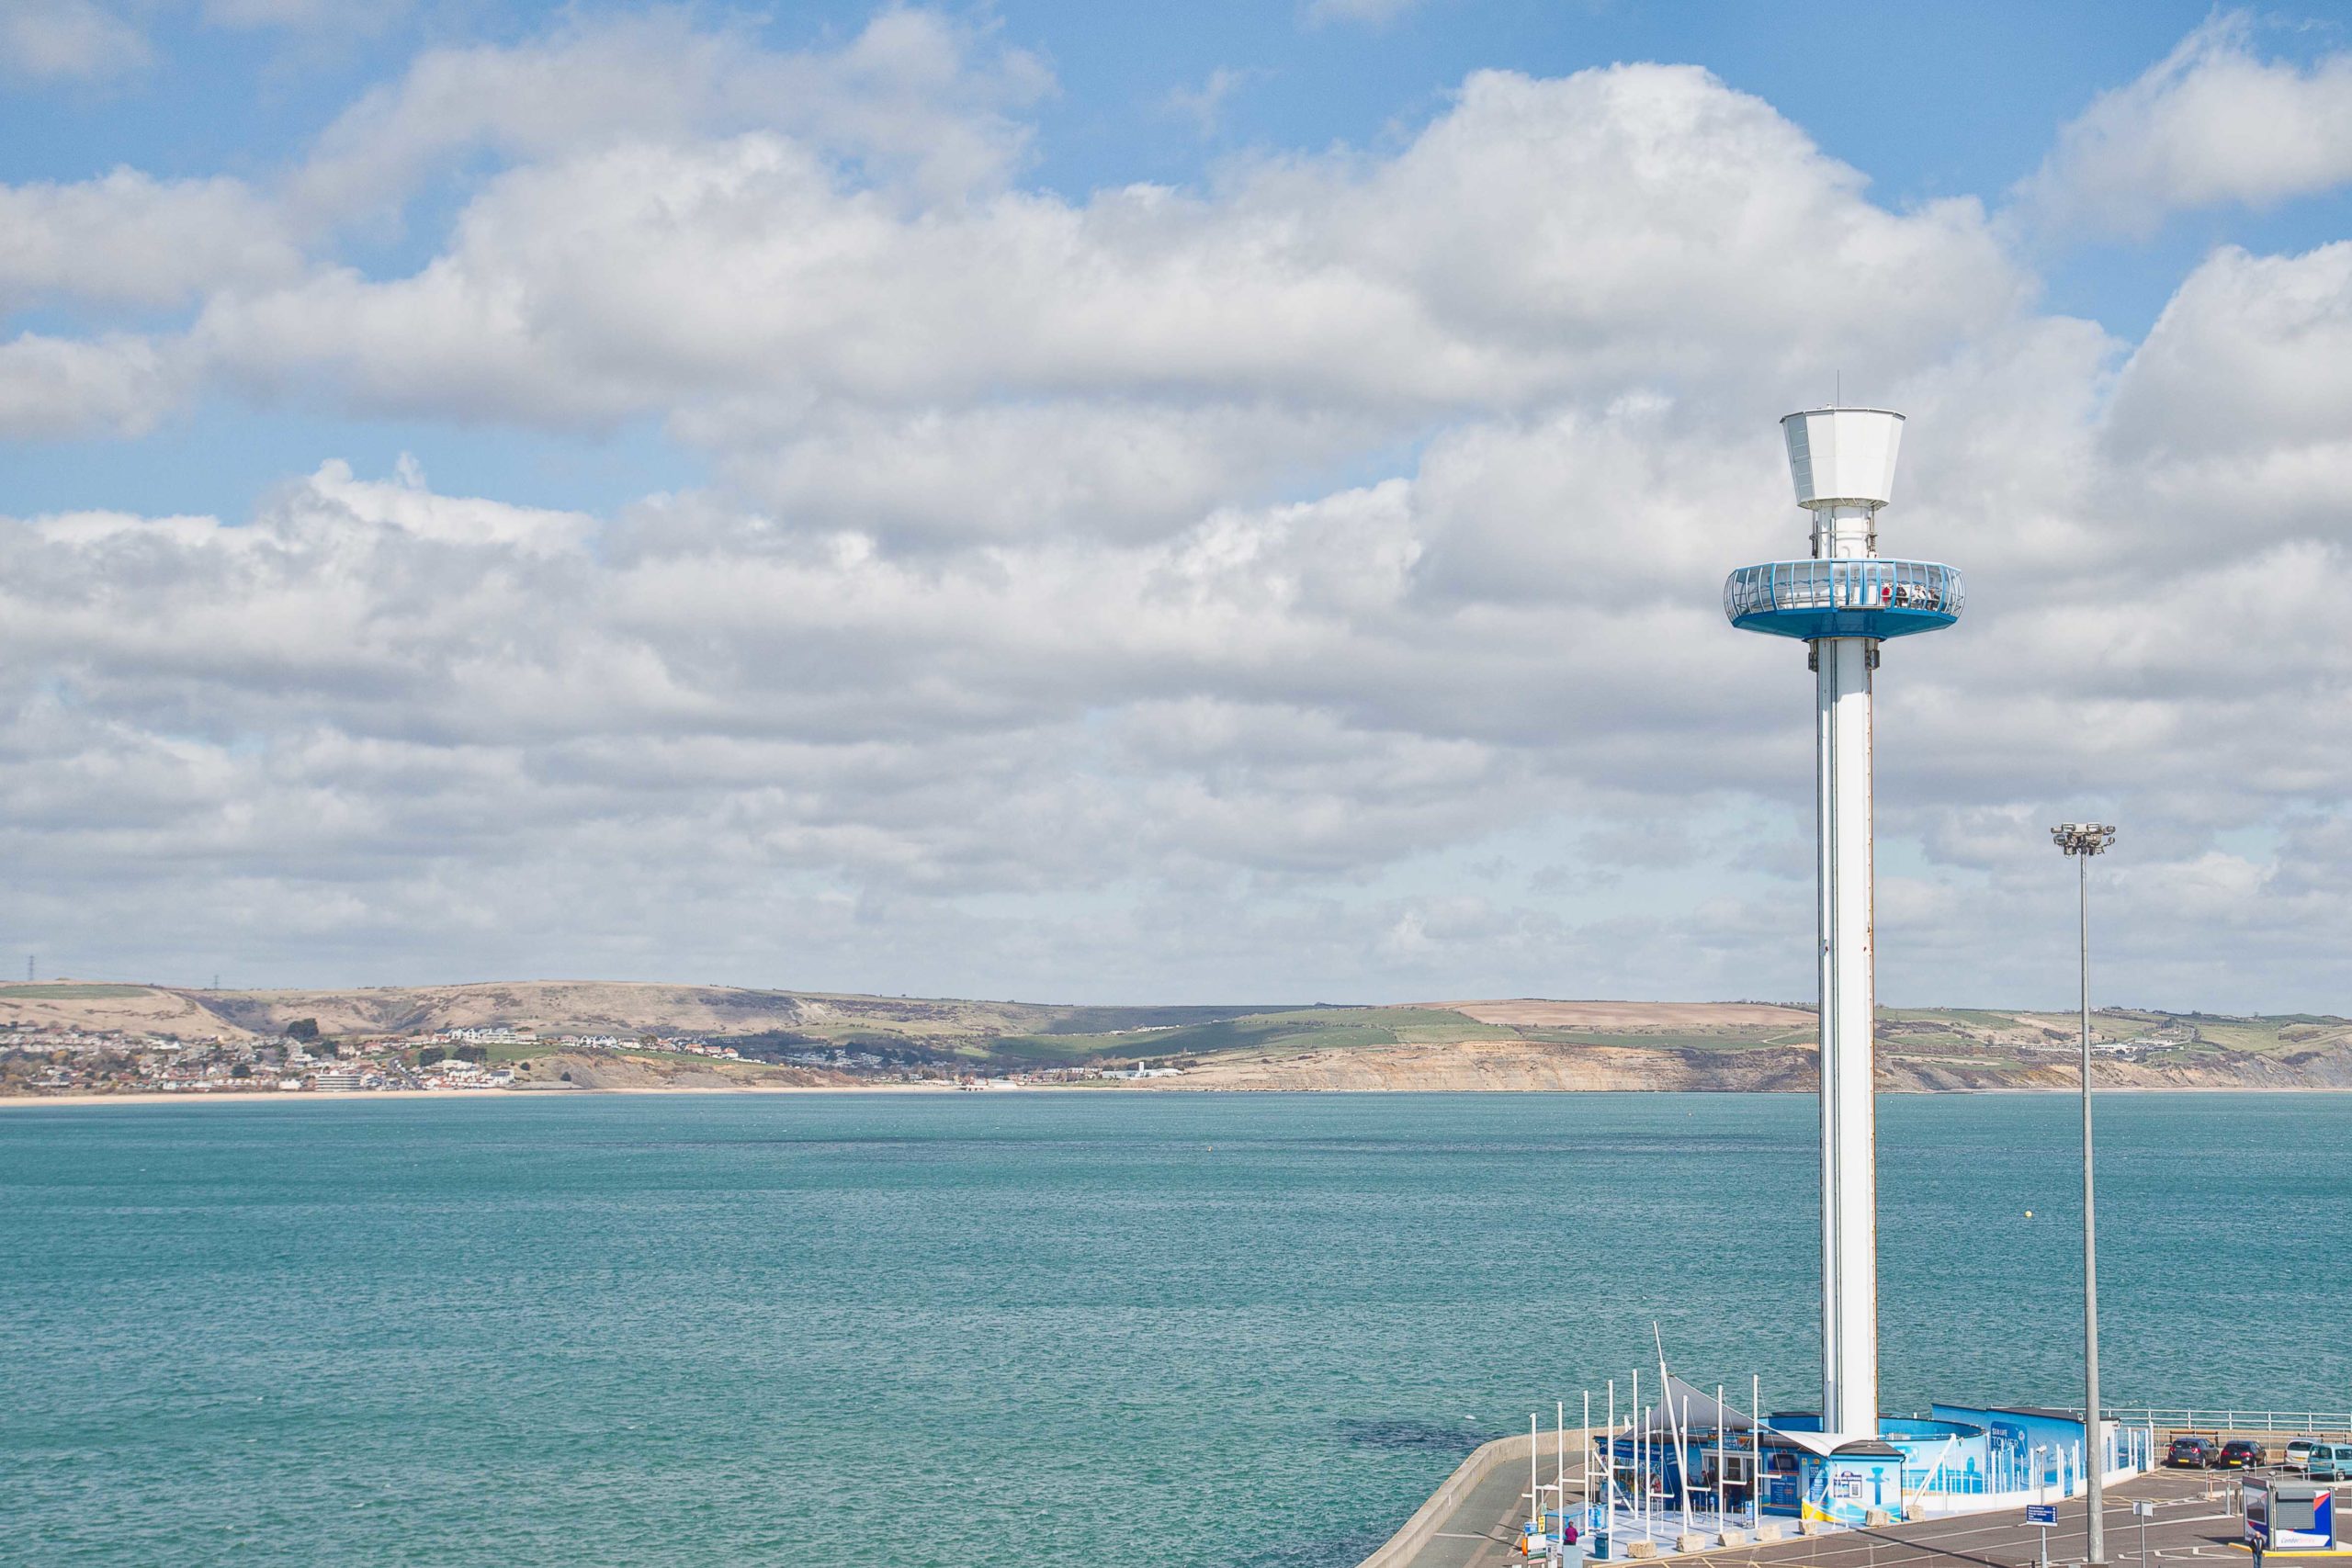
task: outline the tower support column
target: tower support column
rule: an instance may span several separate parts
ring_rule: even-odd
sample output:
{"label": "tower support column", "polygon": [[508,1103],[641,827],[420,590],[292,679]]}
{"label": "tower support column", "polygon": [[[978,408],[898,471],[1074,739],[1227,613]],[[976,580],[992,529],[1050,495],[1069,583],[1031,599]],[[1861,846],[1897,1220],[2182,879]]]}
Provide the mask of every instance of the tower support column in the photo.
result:
{"label": "tower support column", "polygon": [[1877,1303],[1875,1224],[1873,837],[1871,673],[1877,642],[1869,637],[1833,637],[1815,642],[1816,670],[1819,955],[1824,1369],[1823,1424],[1831,1432],[1876,1434],[1877,1427]]}
{"label": "tower support column", "polygon": [[1781,420],[1796,503],[1813,516],[1810,559],[1764,562],[1736,570],[1724,585],[1724,612],[1736,627],[1807,641],[1816,673],[1816,720],[1823,1404],[1825,1428],[1849,1437],[1876,1436],[1879,1425],[1875,1197],[1873,793],[1872,684],[1882,642],[1955,624],[1965,598],[1959,573],[1940,563],[1881,558],[1877,517],[1891,497],[1905,420],[1893,411],[1836,407],[1792,413]]}

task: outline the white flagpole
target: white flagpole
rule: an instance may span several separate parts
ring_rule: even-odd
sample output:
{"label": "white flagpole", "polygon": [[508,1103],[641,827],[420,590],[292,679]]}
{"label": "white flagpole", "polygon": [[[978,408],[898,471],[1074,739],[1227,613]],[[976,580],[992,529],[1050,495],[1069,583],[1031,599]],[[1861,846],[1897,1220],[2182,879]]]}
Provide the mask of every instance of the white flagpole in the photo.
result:
{"label": "white flagpole", "polygon": [[1681,1397],[1681,1417],[1674,1435],[1677,1457],[1678,1489],[1681,1506],[1683,1531],[1688,1534],[1691,1532],[1690,1502],[1691,1488],[1687,1472],[1689,1453],[1690,1429],[1688,1404],[1688,1395]]}
{"label": "white flagpole", "polygon": [[1763,1488],[1763,1474],[1761,1464],[1760,1377],[1751,1374],[1751,1435],[1752,1466],[1750,1481],[1751,1523],[1761,1525],[1761,1495]]}
{"label": "white flagpole", "polygon": [[1658,1519],[1663,1484],[1663,1464],[1655,1427],[1658,1406],[1653,1404],[1645,1406],[1643,1424],[1646,1459],[1645,1488],[1645,1528],[1654,1534]]}
{"label": "white flagpole", "polygon": [[[1678,1496],[1684,1512],[1684,1529],[1688,1530],[1688,1498],[1687,1451],[1684,1446],[1684,1423],[1678,1421],[1675,1396],[1663,1351],[1662,1330],[1654,1319],[1653,1331],[1658,1361],[1658,1376],[1661,1400],[1668,1418],[1668,1437],[1673,1448],[1673,1468],[1677,1483]],[[1660,1489],[1662,1494],[1666,1466],[1660,1462]]]}

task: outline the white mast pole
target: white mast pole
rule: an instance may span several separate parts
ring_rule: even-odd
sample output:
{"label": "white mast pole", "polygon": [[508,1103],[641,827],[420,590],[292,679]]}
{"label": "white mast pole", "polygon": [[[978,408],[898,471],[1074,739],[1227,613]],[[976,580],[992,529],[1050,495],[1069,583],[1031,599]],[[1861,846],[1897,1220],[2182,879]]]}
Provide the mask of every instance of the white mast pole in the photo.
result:
{"label": "white mast pole", "polygon": [[1690,1499],[1691,1488],[1688,1472],[1690,1433],[1688,1394],[1680,1396],[1680,1419],[1676,1427],[1674,1438],[1676,1448],[1678,1485],[1684,1533],[1691,1531]]}
{"label": "white mast pole", "polygon": [[[1875,1313],[1872,908],[1872,640],[1838,637],[1815,642],[1819,844],[1820,1024],[1824,1215],[1825,1430],[1837,1433],[1875,1433]],[[1861,554],[1859,544],[1844,549],[1824,518],[1822,554]]]}
{"label": "white mast pole", "polygon": [[[1654,1319],[1653,1333],[1657,1356],[1660,1392],[1668,1419],[1668,1435],[1672,1447],[1673,1470],[1677,1484],[1678,1501],[1682,1510],[1684,1531],[1689,1529],[1688,1506],[1689,1479],[1687,1473],[1687,1398],[1683,1402],[1681,1418],[1678,1420],[1677,1399],[1667,1366],[1659,1325]],[[1665,1466],[1660,1463],[1662,1494]]]}
{"label": "white mast pole", "polygon": [[1816,682],[1817,910],[1821,1122],[1823,1426],[1826,1432],[1864,1437],[1877,1431],[1877,1313],[1875,1213],[1872,671],[1878,661],[1877,611],[1891,592],[1888,569],[1875,569],[1875,514],[1891,495],[1904,421],[1888,411],[1838,409],[1792,414],[1782,421],[1798,502],[1813,514],[1812,554],[1836,604],[1850,619],[1808,637]]}
{"label": "white mast pole", "polygon": [[1761,1524],[1761,1496],[1764,1477],[1761,1465],[1760,1376],[1751,1374],[1751,1441],[1753,1466],[1750,1481],[1751,1523]]}
{"label": "white mast pole", "polygon": [[1675,1405],[1675,1400],[1669,1386],[1667,1392],[1664,1406],[1668,1429],[1666,1434],[1669,1447],[1668,1454],[1661,1455],[1659,1488],[1661,1505],[1665,1501],[1664,1485],[1670,1458],[1677,1483],[1678,1506],[1687,1489],[1682,1483],[1683,1457],[1680,1427]]}
{"label": "white mast pole", "polygon": [[1591,1504],[1590,1470],[1591,1446],[1590,1399],[1589,1387],[1583,1393],[1583,1420],[1580,1459],[1580,1505],[1589,1523]]}

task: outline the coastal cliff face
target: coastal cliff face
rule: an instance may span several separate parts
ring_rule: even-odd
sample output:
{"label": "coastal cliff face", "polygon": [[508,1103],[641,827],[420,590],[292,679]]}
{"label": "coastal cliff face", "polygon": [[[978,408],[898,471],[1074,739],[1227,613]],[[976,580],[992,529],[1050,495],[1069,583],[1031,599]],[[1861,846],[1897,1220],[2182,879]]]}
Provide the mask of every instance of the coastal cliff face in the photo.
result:
{"label": "coastal cliff face", "polygon": [[[660,984],[528,982],[361,990],[228,992],[64,980],[0,987],[0,1095],[135,1090],[200,1073],[274,1088],[298,1038],[318,1041],[332,1057],[421,1070],[426,1046],[491,1031],[497,1060],[520,1089],[687,1089],[854,1087],[917,1082],[1099,1083],[1107,1078],[1154,1089],[1376,1091],[1653,1090],[1810,1092],[1817,1083],[1815,1015],[1809,1009],[1763,1001],[1458,1000],[1374,1007],[1115,1006],[866,997]],[[2352,1089],[2352,1019],[2324,1015],[2244,1017],[2115,1009],[2093,1014],[2097,1082],[2118,1089]],[[1878,1083],[1888,1091],[2065,1089],[2078,1082],[2078,1018],[2022,1009],[1888,1009],[1878,1015]]]}
{"label": "coastal cliff face", "polygon": [[[1397,1021],[1381,1039],[1306,1020],[1257,1049],[1236,1042],[1183,1060],[1181,1077],[1143,1080],[1150,1087],[1230,1090],[1437,1091],[1555,1090],[1810,1092],[1817,1089],[1816,1021],[1811,1010],[1768,1003],[1657,1003],[1519,998],[1367,1010]],[[2094,1014],[2095,1082],[2109,1089],[2352,1089],[2352,1021],[2325,1017],[2246,1019],[2109,1010]],[[2078,1020],[2075,1015],[1984,1010],[1882,1010],[1877,1034],[1877,1080],[1885,1092],[2058,1090],[2079,1085]]]}
{"label": "coastal cliff face", "polygon": [[[1484,1040],[1445,1044],[1318,1051],[1275,1060],[1214,1059],[1189,1069],[1181,1077],[1144,1081],[1151,1089],[1279,1091],[1321,1090],[1348,1092],[1656,1091],[1814,1092],[1819,1083],[1814,1050],[1793,1047],[1737,1050],[1643,1047]],[[2171,1064],[2101,1060],[2094,1065],[2098,1088],[2155,1089],[2352,1089],[2352,1053],[2337,1050],[2287,1062],[2260,1059]],[[1912,1058],[1883,1051],[1876,1066],[1879,1088],[1893,1092],[2070,1089],[2079,1086],[2078,1069],[2072,1064]]]}
{"label": "coastal cliff face", "polygon": [[1811,1089],[1816,1081],[1812,1054],[1789,1048],[1729,1052],[1479,1040],[1450,1043],[1315,1051],[1274,1060],[1212,1059],[1186,1070],[1180,1078],[1146,1080],[1146,1087],[1192,1089],[1378,1091],[1647,1090],[1727,1089],[1772,1091]]}

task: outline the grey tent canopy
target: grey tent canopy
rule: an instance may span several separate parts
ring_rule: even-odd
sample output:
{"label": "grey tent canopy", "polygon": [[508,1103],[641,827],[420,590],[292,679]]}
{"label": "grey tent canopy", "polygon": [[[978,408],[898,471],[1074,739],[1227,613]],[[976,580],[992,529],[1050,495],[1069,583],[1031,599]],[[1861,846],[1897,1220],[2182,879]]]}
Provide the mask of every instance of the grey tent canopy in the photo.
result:
{"label": "grey tent canopy", "polygon": [[1678,1377],[1668,1376],[1667,1398],[1645,1416],[1638,1411],[1618,1436],[1643,1435],[1670,1438],[1678,1428],[1686,1436],[1692,1431],[1743,1433],[1752,1430],[1758,1423]]}

